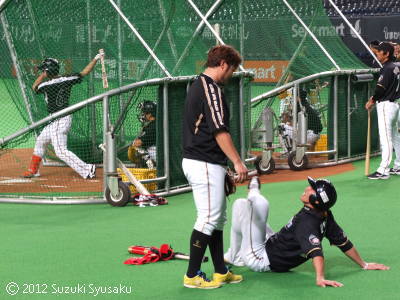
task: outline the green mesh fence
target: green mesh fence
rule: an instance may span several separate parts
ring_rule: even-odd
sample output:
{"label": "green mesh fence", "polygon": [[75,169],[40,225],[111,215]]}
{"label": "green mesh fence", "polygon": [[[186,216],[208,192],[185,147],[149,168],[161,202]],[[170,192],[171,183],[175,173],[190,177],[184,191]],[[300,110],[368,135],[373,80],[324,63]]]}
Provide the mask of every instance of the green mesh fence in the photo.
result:
{"label": "green mesh fence", "polygon": [[[165,0],[132,1],[124,0],[72,0],[68,1],[28,0],[11,0],[1,13],[0,49],[3,54],[0,64],[0,91],[6,112],[0,123],[2,137],[9,135],[49,115],[44,94],[37,94],[30,88],[41,73],[37,66],[46,58],[51,57],[59,60],[59,74],[69,74],[83,71],[100,49],[105,50],[105,65],[109,86],[108,90],[103,88],[101,68],[99,62],[81,83],[72,85],[68,101],[70,106],[111,89],[142,80],[167,76],[151,56],[128,25],[118,14],[112,3],[117,5],[172,76],[199,74],[202,70],[207,50],[217,43],[209,28],[200,25],[201,19],[187,1]],[[253,96],[282,83],[316,73],[333,69],[334,65],[296,19],[283,1],[261,0],[226,0],[218,3],[208,19],[212,26],[219,25],[219,33],[224,42],[232,45],[240,51],[244,59],[243,67],[255,73],[254,81],[245,85],[253,90],[245,89],[244,125],[247,133],[265,105],[250,109],[247,101]],[[322,0],[290,0],[288,2],[321,42],[340,68],[360,68],[364,67],[345,46],[338,35],[341,29],[332,25],[324,10]],[[160,93],[156,87],[141,89],[110,98],[110,118],[114,123],[121,118],[121,125],[116,132],[118,139],[118,155],[129,162],[127,150],[143,128],[143,123],[138,120],[138,104],[148,100],[157,102],[157,113],[160,113]],[[102,163],[102,153],[97,147],[103,140],[103,126],[102,103],[95,103],[87,106],[74,113],[71,128],[68,133],[68,148],[86,164]],[[37,136],[41,133],[42,127],[7,145],[1,146],[6,150],[21,148],[25,151],[16,169],[20,173],[29,166],[29,162]],[[204,16],[217,2],[213,0],[193,0]],[[44,159],[47,165],[61,163],[50,145]],[[322,112],[328,105],[328,88],[322,91],[319,110],[327,121],[326,111]],[[228,99],[239,99],[237,85],[233,85],[231,89],[227,89]],[[232,128],[238,133],[238,108],[234,107]],[[179,99],[171,109],[171,114],[180,113]],[[250,135],[244,135],[246,152],[250,151]],[[281,103],[277,100],[270,102],[278,112]],[[170,127],[178,129],[179,120],[171,120]],[[157,149],[157,167],[161,163],[160,153]],[[156,144],[160,146],[160,134],[156,132]],[[177,149],[172,152],[174,159],[180,156]],[[100,182],[95,192],[102,192]],[[2,170],[0,176],[6,177],[6,170]],[[120,116],[126,106],[126,116]],[[177,97],[183,97],[182,93],[177,91]],[[65,186],[65,184],[52,184],[52,186]],[[171,139],[178,141],[176,134]],[[157,117],[157,128],[161,126]],[[236,147],[239,139],[235,136]],[[46,188],[53,192],[55,188]],[[79,181],[81,176],[73,180]]]}

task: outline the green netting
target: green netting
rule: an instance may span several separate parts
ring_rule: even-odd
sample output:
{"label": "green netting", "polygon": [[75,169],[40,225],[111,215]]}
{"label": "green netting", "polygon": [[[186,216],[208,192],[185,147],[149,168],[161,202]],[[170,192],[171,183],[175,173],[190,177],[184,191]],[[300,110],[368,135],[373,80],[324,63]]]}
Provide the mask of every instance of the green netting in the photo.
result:
{"label": "green netting", "polygon": [[[375,82],[367,83],[355,83],[351,82],[350,95],[350,100],[348,103],[348,91],[347,87],[348,81],[348,76],[340,76],[338,79],[338,102],[337,106],[338,112],[338,157],[340,158],[365,154],[366,148],[368,114],[365,108],[365,104],[368,99],[368,85],[373,87]],[[379,151],[379,137],[376,110],[371,110],[371,152]],[[334,119],[333,114],[334,110],[333,105],[333,101],[330,101],[328,111],[329,126],[328,135],[328,141],[329,149],[333,149],[333,134],[334,126],[333,121]],[[348,125],[348,117],[350,114],[350,132]],[[331,99],[333,99],[333,88],[331,91]]]}
{"label": "green netting", "polygon": [[[44,0],[11,0],[1,13],[0,39],[0,50],[3,54],[0,64],[0,90],[6,112],[0,123],[2,138],[49,115],[43,95],[36,95],[30,88],[40,73],[36,66],[46,57],[56,58],[60,65],[60,74],[81,72],[97,53],[99,49],[105,49],[105,64],[109,85],[108,90],[139,81],[159,77],[166,77],[165,73],[152,57],[129,26],[119,15],[110,0],[72,0],[68,1]],[[282,1],[264,0],[224,0],[218,5],[208,19],[213,26],[219,23],[219,33],[224,42],[232,45],[240,51],[244,59],[244,68],[255,72],[255,80],[247,84],[243,94],[245,101],[243,124],[247,133],[259,115],[263,106],[255,108],[250,114],[249,100],[253,94],[284,82],[287,77],[291,80],[335,68],[333,64]],[[189,3],[183,0],[149,0],[143,1],[113,0],[172,76],[197,74],[202,72],[207,50],[217,43],[209,28],[199,25],[201,20]],[[340,68],[360,68],[364,67],[343,43],[338,34],[342,28],[334,28],[324,10],[322,0],[288,0],[290,4],[302,20],[309,26]],[[127,149],[140,132],[142,126],[137,117],[137,104],[146,100],[158,102],[157,113],[162,113],[159,86],[140,89],[110,98],[110,120],[114,123],[121,119],[121,127],[116,129],[118,156],[128,162]],[[103,140],[103,107],[100,102],[83,108],[73,114],[72,126],[68,136],[68,148],[86,163],[102,163],[102,153],[97,147]],[[72,105],[104,92],[101,69],[99,63],[82,82],[72,87],[68,105]],[[238,85],[234,84],[227,88],[228,99],[234,103],[232,110],[232,130],[236,147],[239,140]],[[27,153],[31,153],[36,137],[42,127],[9,144],[8,149],[27,148]],[[179,115],[184,94],[179,86],[174,104],[169,109],[170,115]],[[217,1],[211,0],[194,0],[202,14],[206,14]],[[157,148],[162,144],[160,129],[161,119],[158,115],[157,122],[159,131],[156,138]],[[170,118],[170,127],[178,131],[180,119]],[[50,147],[46,157],[53,161],[59,161]],[[328,93],[324,90],[321,102],[326,108],[328,101]],[[177,147],[171,153],[171,160],[179,159],[179,151]],[[249,137],[245,135],[245,152],[251,151]],[[178,134],[170,134],[171,144],[178,144]],[[157,150],[158,166],[163,165],[162,153]],[[279,110],[280,102],[272,101],[275,110]],[[172,176],[179,173],[178,167],[172,167]],[[22,86],[17,79],[17,73],[21,76]],[[25,168],[29,162],[19,164]],[[253,93],[249,92],[248,86],[252,87]],[[120,112],[127,112],[122,118]],[[163,174],[162,168],[158,173]]]}

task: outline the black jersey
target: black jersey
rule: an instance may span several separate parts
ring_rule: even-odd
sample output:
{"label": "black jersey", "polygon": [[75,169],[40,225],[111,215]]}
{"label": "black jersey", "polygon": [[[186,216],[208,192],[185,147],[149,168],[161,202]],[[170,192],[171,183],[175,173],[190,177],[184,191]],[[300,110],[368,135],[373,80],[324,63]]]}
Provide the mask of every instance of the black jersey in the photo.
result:
{"label": "black jersey", "polygon": [[227,158],[225,154],[218,145],[214,135],[220,131],[225,131],[229,132],[229,111],[224,94],[221,89],[214,80],[205,74],[201,74],[193,83],[190,88],[186,98],[185,105],[183,125],[183,158],[199,160],[216,164],[227,165]]}
{"label": "black jersey", "polygon": [[400,63],[396,63],[391,61],[386,61],[380,71],[380,72],[377,84],[378,85],[384,88],[384,93],[381,99],[374,99],[380,101],[394,101],[400,98]]}
{"label": "black jersey", "polygon": [[352,244],[347,238],[343,231],[335,221],[331,211],[328,211],[326,215],[308,207],[304,207],[292,218],[286,226],[269,238],[266,244],[266,250],[270,263],[271,271],[283,272],[287,271],[303,263],[309,259],[318,256],[323,256],[321,241],[325,235],[332,245],[339,246],[341,250],[345,252],[351,248]]}
{"label": "black jersey", "polygon": [[71,91],[72,85],[82,82],[82,77],[79,72],[75,74],[67,75],[48,80],[39,84],[36,90],[37,93],[44,93],[47,106],[49,113],[54,113],[68,107],[69,103],[69,99]]}
{"label": "black jersey", "polygon": [[156,144],[156,123],[155,121],[152,121],[144,123],[141,134],[139,136],[140,140],[141,139],[143,147],[146,148],[157,145]]}

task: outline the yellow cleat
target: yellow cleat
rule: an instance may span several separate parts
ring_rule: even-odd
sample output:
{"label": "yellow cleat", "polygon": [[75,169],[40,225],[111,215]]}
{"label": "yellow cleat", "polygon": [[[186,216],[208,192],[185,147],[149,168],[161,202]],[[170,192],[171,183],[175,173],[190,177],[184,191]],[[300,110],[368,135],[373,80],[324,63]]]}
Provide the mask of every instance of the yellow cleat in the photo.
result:
{"label": "yellow cleat", "polygon": [[243,276],[234,274],[231,271],[227,270],[229,271],[225,274],[215,273],[213,275],[213,281],[214,281],[222,285],[228,283],[238,283],[242,281],[243,280]]}
{"label": "yellow cleat", "polygon": [[199,270],[198,275],[192,278],[187,277],[186,273],[184,276],[184,281],[183,285],[188,288],[210,289],[213,289],[221,287],[221,283],[217,282],[214,280],[210,280],[206,278],[206,274],[200,271]]}

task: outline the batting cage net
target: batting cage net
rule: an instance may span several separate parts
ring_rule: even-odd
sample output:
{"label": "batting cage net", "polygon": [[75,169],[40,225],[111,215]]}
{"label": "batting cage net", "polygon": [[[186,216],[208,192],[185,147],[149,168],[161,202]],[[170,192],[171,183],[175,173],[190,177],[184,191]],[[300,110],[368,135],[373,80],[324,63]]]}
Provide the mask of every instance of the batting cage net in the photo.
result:
{"label": "batting cage net", "polygon": [[[254,72],[254,80],[236,78],[226,89],[232,112],[232,132],[236,145],[240,147],[242,156],[248,156],[261,147],[255,145],[251,146],[251,132],[266,107],[271,107],[278,119],[286,112],[288,126],[291,122],[290,97],[292,90],[283,91],[281,95],[260,101],[250,109],[250,99],[274,88],[309,75],[335,69],[355,69],[364,67],[343,43],[340,37],[345,29],[332,25],[324,10],[322,1],[316,0],[299,1],[231,0],[155,0],[139,1],[117,0],[76,0],[64,1],[26,0],[10,0],[1,3],[0,49],[3,54],[0,64],[0,89],[3,116],[0,121],[0,194],[58,197],[73,196],[93,197],[102,196],[104,188],[102,167],[104,154],[98,146],[104,142],[104,102],[95,97],[136,82],[157,78],[172,78],[199,73],[203,70],[207,49],[220,42],[232,45],[240,51],[243,57],[243,69]],[[182,109],[188,81],[181,84],[178,80],[167,89],[161,84],[150,84],[114,93],[108,99],[108,115],[116,141],[116,154],[132,171],[138,179],[168,176],[171,187],[186,185],[180,167],[180,128],[182,120]],[[332,89],[332,76],[311,82],[304,87],[310,107],[316,111],[315,118],[311,118],[309,127],[318,127],[319,133],[314,145],[324,136],[328,142]],[[165,108],[168,112],[169,166],[165,171],[165,138],[164,125]],[[165,188],[163,181],[146,185],[150,191],[156,191]],[[163,107],[164,93],[168,94],[169,103],[167,108]]]}

